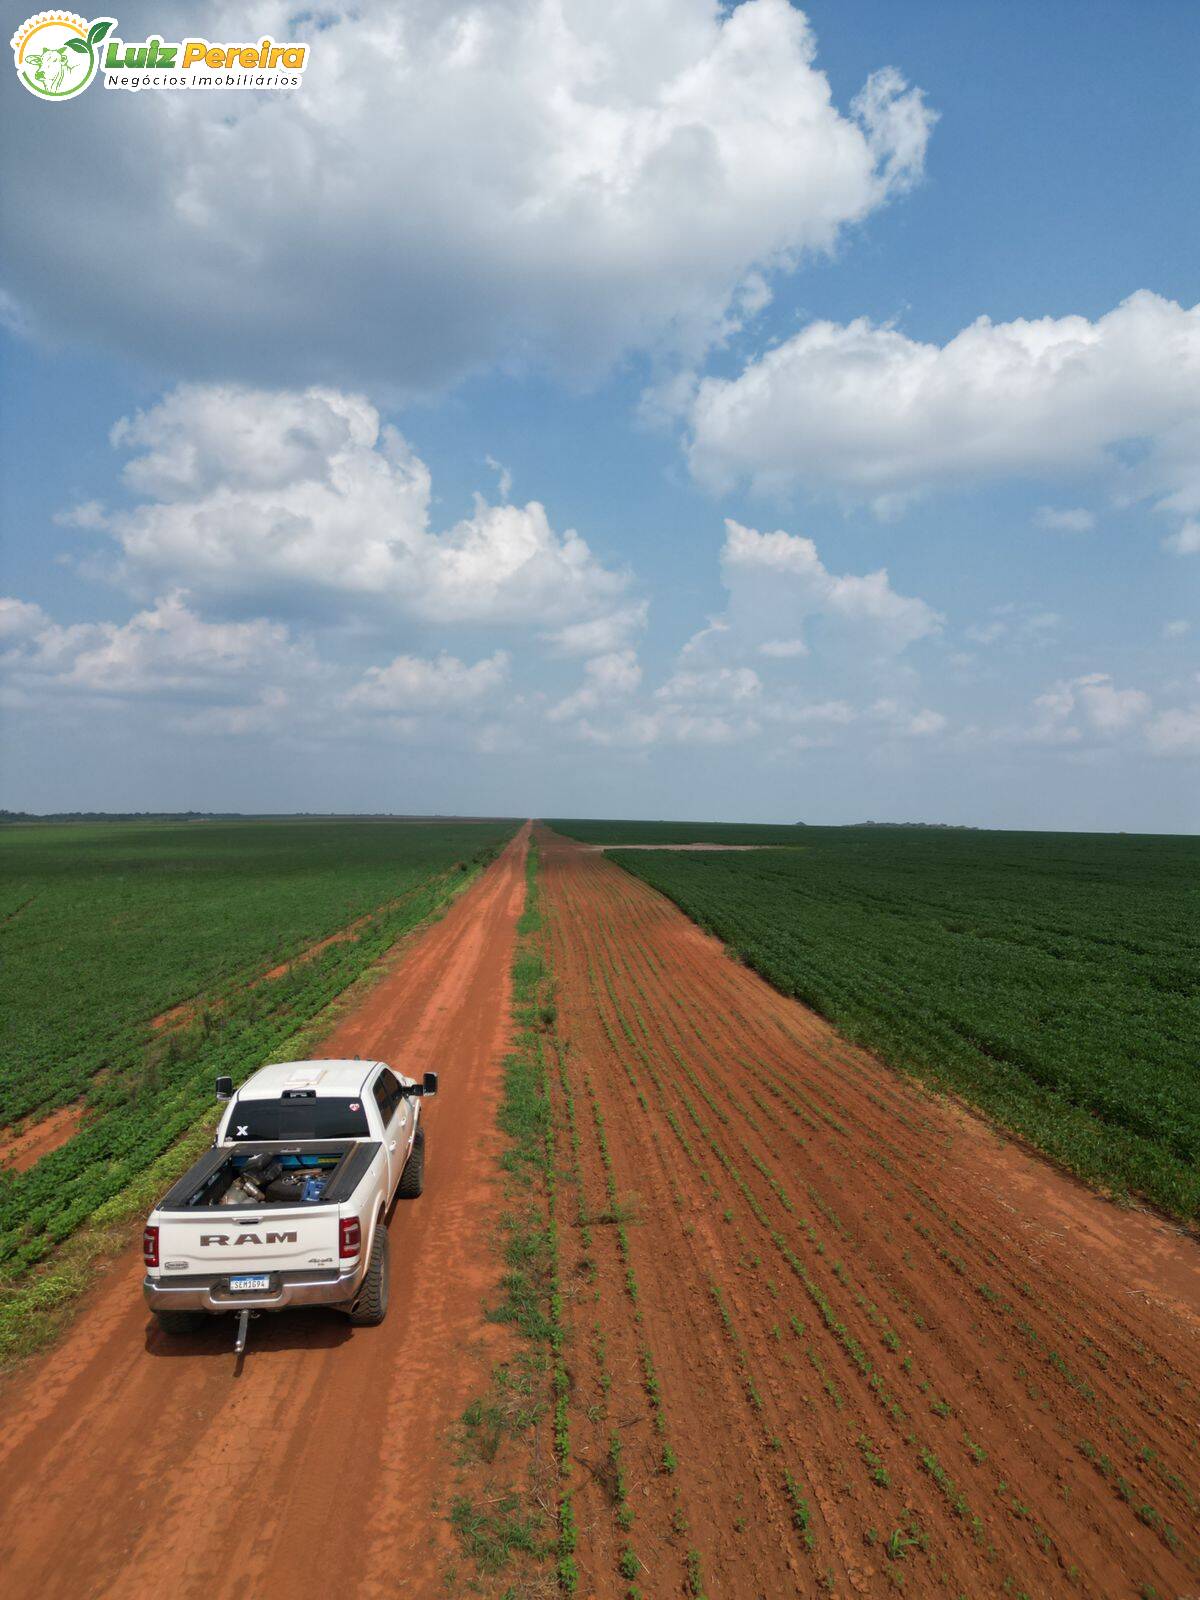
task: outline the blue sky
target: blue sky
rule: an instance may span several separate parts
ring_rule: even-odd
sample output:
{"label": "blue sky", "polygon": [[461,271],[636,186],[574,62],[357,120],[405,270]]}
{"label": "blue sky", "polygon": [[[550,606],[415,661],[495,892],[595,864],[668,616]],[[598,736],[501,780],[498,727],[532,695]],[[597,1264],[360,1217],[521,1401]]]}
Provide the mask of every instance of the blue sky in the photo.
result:
{"label": "blue sky", "polygon": [[[810,4],[763,0],[722,11],[688,0],[613,7],[520,0],[438,4],[324,13],[303,87],[291,96],[89,90],[63,106],[41,105],[9,75],[3,93],[9,190],[59,194],[59,213],[10,206],[4,225],[4,694],[5,806],[29,808],[447,811],[848,821],[871,815],[1020,827],[1193,831],[1200,819],[1200,352],[1194,6]],[[286,8],[195,8],[188,24],[212,38],[290,29]],[[171,32],[160,7],[120,12],[122,37]]]}

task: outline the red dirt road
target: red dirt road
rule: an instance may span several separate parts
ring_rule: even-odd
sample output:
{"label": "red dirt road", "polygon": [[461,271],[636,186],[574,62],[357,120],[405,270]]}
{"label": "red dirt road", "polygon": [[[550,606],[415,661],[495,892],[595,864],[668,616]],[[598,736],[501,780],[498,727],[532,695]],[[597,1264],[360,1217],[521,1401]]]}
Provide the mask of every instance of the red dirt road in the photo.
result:
{"label": "red dirt road", "polygon": [[509,982],[528,833],[526,829],[323,1042],[325,1054],[389,1059],[413,1076],[438,1069],[441,1093],[428,1103],[429,1159],[424,1196],[396,1206],[390,1225],[392,1279],[390,1316],[380,1329],[352,1329],[333,1312],[299,1312],[254,1323],[243,1373],[235,1379],[231,1320],[188,1340],[160,1335],[140,1300],[140,1258],[128,1257],[103,1280],[66,1338],[48,1357],[19,1371],[0,1395],[5,1424],[0,1450],[0,1570],[5,1600],[138,1600],[332,1592],[353,1597],[436,1595],[451,1536],[444,1522],[429,1519],[430,1495],[450,1481],[444,1431],[485,1383],[504,1331],[480,1328],[480,1303],[494,1288],[497,1270],[488,1235],[496,1204],[498,1066],[509,1037]]}
{"label": "red dirt road", "polygon": [[884,1067],[736,962],[662,897],[599,854],[541,829],[543,908],[558,997],[553,1085],[559,1129],[561,1243],[581,1595],[625,1596],[630,1572],[645,1597],[704,1593],[712,1600],[776,1600],[783,1596],[1086,1596],[1101,1600],[1199,1596],[1200,1248],[1146,1215],[1121,1212]]}

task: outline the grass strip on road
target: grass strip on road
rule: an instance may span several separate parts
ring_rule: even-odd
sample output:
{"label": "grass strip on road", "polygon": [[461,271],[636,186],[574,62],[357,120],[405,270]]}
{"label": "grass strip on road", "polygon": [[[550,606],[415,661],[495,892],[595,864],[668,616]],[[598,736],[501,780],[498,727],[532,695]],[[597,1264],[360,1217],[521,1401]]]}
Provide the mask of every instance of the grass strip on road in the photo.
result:
{"label": "grass strip on road", "polygon": [[[481,1574],[496,1574],[515,1565],[535,1566],[553,1559],[556,1583],[564,1595],[578,1591],[575,1512],[569,1481],[572,1465],[558,1250],[558,1198],[556,1176],[556,1136],[550,1100],[546,1040],[554,1021],[553,981],[546,960],[538,893],[536,846],[531,846],[527,857],[525,902],[512,969],[513,1047],[505,1061],[499,1123],[510,1142],[502,1157],[507,1205],[498,1230],[504,1265],[501,1300],[487,1312],[491,1320],[510,1325],[529,1343],[515,1361],[497,1366],[489,1393],[469,1405],[463,1417],[463,1466],[495,1464],[504,1441],[532,1433],[528,1483],[522,1490],[488,1481],[483,1500],[460,1492],[449,1515],[463,1549]],[[539,1467],[547,1452],[553,1455],[555,1483],[547,1488],[539,1481]],[[539,1504],[552,1500],[554,1528],[548,1539]],[[549,1416],[552,1437],[544,1445],[540,1432]],[[488,1509],[499,1505],[503,1517]]]}

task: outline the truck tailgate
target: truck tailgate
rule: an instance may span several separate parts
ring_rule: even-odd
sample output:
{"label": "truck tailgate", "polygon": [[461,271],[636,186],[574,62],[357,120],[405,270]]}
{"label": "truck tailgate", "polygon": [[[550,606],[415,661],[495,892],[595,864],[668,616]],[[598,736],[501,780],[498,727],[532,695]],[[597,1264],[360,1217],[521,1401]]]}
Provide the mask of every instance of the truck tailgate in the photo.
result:
{"label": "truck tailgate", "polygon": [[335,1268],[338,1264],[339,1208],[335,1205],[309,1205],[293,1207],[269,1207],[260,1214],[230,1216],[230,1210],[163,1214],[160,1223],[160,1261],[164,1280],[176,1274],[269,1273]]}

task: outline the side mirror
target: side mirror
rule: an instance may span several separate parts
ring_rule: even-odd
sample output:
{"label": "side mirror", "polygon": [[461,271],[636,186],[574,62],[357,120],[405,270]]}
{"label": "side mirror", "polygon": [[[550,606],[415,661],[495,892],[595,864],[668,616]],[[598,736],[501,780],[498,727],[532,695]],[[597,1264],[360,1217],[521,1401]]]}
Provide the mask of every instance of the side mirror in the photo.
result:
{"label": "side mirror", "polygon": [[219,1076],[216,1080],[216,1098],[220,1101],[228,1101],[233,1098],[234,1090],[232,1076]]}
{"label": "side mirror", "polygon": [[436,1095],[438,1091],[438,1075],[434,1072],[426,1072],[423,1076],[423,1087],[422,1091],[423,1095]]}

